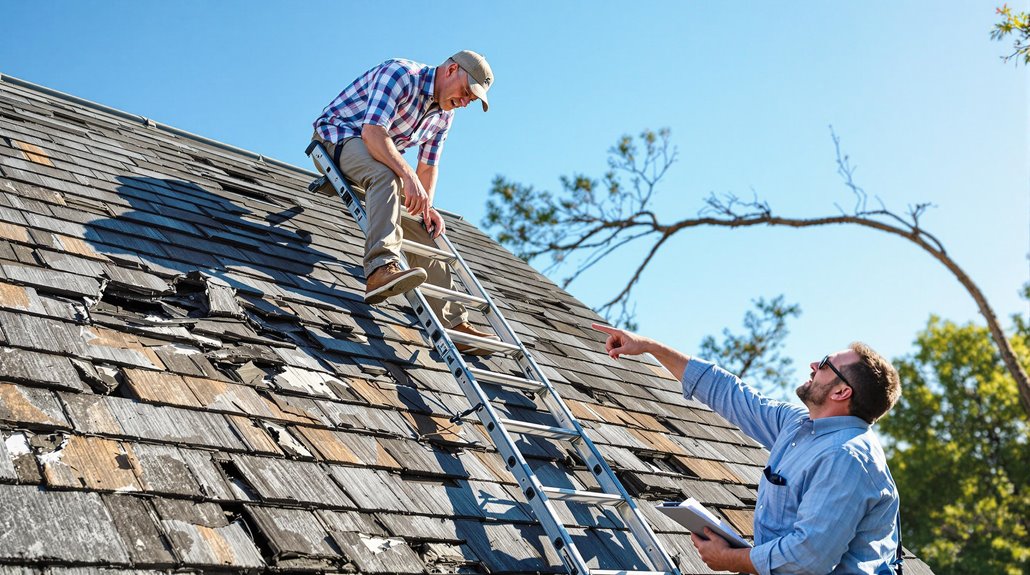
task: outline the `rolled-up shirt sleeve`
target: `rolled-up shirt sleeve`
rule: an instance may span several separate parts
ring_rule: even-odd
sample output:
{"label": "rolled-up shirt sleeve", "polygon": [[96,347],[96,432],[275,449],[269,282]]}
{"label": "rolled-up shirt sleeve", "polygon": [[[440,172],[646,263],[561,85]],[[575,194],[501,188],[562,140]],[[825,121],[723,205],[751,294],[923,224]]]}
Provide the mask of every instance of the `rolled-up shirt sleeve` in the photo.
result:
{"label": "rolled-up shirt sleeve", "polygon": [[448,114],[443,127],[433,136],[433,138],[421,146],[419,152],[419,161],[432,166],[438,166],[444,143],[447,139],[453,116]]}
{"label": "rolled-up shirt sleeve", "polygon": [[880,497],[879,489],[874,486],[861,460],[845,447],[823,455],[807,476],[797,478],[811,486],[800,503],[794,529],[786,535],[766,542],[751,549],[749,557],[760,575],[794,574],[798,575],[830,573],[841,560],[855,536],[859,524],[869,509]]}
{"label": "rolled-up shirt sleeve", "polygon": [[681,381],[684,395],[687,399],[694,398],[704,403],[770,450],[781,428],[787,423],[807,415],[807,411],[798,406],[768,398],[744,383],[738,378],[712,363],[691,357],[688,362]]}
{"label": "rolled-up shirt sleeve", "polygon": [[382,66],[379,70],[369,88],[368,97],[368,106],[361,125],[372,124],[388,128],[395,117],[398,104],[405,91],[405,80],[408,76],[404,68],[394,63]]}

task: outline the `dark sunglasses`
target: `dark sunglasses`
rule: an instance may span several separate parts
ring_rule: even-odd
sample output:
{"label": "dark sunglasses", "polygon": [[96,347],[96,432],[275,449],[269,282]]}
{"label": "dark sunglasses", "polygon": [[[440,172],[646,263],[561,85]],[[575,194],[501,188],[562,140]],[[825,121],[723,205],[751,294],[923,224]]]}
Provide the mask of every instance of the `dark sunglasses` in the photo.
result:
{"label": "dark sunglasses", "polygon": [[817,371],[823,369],[824,367],[828,367],[848,386],[853,388],[853,387],[844,376],[830,361],[829,355],[826,355],[820,362],[817,367]]}
{"label": "dark sunglasses", "polygon": [[767,466],[763,469],[763,473],[766,478],[771,484],[779,486],[783,486],[787,485],[786,479],[782,476],[771,471],[771,467]]}

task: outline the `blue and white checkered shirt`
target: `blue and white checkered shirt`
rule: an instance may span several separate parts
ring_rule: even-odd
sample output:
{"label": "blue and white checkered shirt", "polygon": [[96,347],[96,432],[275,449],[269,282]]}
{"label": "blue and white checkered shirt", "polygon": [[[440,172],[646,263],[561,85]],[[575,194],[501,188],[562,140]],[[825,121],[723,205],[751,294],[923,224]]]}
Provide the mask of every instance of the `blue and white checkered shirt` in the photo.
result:
{"label": "blue and white checkered shirt", "polygon": [[443,111],[433,99],[436,68],[405,59],[391,59],[369,70],[344,89],[314,123],[314,128],[324,140],[333,143],[352,137],[360,137],[362,126],[368,124],[383,126],[400,153],[411,146],[420,146],[419,161],[431,165],[437,165],[454,115],[453,111]]}
{"label": "blue and white checkered shirt", "polygon": [[857,417],[845,416],[810,419],[808,409],[766,398],[728,372],[706,361],[690,358],[682,380],[684,397],[700,400],[770,450],[768,474],[760,479],[755,517],[755,545],[750,552],[751,561],[760,575],[889,574],[899,542],[898,525],[899,497],[883,451],[869,424]]}

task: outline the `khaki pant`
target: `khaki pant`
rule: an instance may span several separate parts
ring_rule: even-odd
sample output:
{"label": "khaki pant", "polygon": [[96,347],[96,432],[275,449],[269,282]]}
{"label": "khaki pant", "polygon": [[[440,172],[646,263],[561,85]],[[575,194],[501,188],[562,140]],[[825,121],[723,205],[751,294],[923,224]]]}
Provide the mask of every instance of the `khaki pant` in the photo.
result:
{"label": "khaki pant", "polygon": [[[402,218],[403,202],[400,180],[391,169],[373,158],[360,137],[349,138],[335,144],[325,141],[316,132],[312,138],[321,143],[331,158],[339,156],[338,167],[356,194],[364,200],[368,218],[368,226],[363,263],[366,278],[377,268],[388,263],[400,261],[401,241],[403,237],[433,247],[433,240],[420,221]],[[450,269],[444,262],[412,254],[405,254],[409,266],[423,268],[428,274],[427,282],[433,285],[454,290]],[[426,299],[435,314],[446,327],[450,328],[467,320],[468,314],[463,305],[455,302],[448,302],[434,298]]]}

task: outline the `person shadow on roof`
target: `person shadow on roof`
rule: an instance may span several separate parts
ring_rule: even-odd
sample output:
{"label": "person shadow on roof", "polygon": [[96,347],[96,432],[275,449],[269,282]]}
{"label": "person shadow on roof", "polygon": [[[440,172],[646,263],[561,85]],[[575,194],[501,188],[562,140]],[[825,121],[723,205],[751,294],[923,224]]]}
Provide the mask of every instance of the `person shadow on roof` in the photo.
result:
{"label": "person shadow on roof", "polygon": [[[115,193],[128,205],[107,204],[110,216],[86,220],[84,238],[94,250],[116,261],[161,276],[192,273],[215,279],[246,297],[343,310],[350,319],[346,329],[381,338],[384,333],[373,319],[387,317],[402,324],[411,321],[387,308],[372,308],[363,303],[364,278],[362,270],[360,232],[343,214],[343,207],[308,210],[294,200],[234,187],[211,192],[199,183],[182,179],[118,175]],[[301,200],[309,206],[318,207],[314,201]],[[284,309],[283,316],[297,315]]]}

